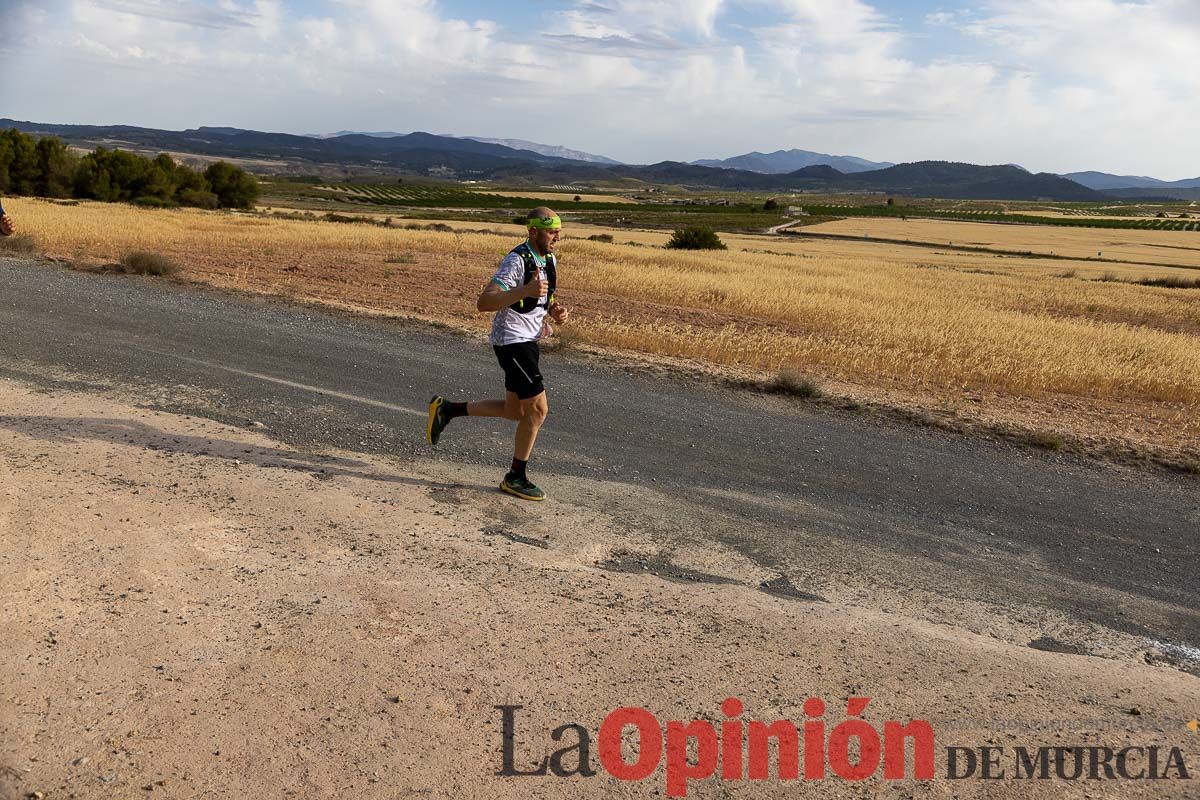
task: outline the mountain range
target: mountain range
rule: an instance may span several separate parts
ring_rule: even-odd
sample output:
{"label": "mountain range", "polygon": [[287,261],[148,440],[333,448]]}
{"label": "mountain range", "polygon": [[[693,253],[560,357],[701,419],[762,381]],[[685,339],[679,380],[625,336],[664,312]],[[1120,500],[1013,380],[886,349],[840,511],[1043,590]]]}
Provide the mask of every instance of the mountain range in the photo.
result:
{"label": "mountain range", "polygon": [[1189,189],[1200,188],[1200,177],[1175,181],[1165,181],[1145,176],[1124,176],[1092,171],[1065,173],[1065,177],[1090,188],[1100,190],[1134,188]]}
{"label": "mountain range", "polygon": [[875,162],[852,156],[837,156],[799,149],[792,149],[763,153],[755,151],[725,159],[706,159],[691,161],[694,165],[733,169],[772,174],[789,173],[809,166],[826,165],[834,168],[843,173],[865,172],[894,166],[893,162]]}
{"label": "mountain range", "polygon": [[[928,161],[895,165],[847,156],[832,156],[800,150],[751,153],[725,160],[690,163],[667,161],[649,165],[625,165],[604,157],[527,141],[443,136],[420,132],[405,134],[346,132],[322,137],[263,132],[229,127],[207,127],[178,131],[126,126],[60,125],[0,119],[0,128],[15,128],[36,135],[54,135],[82,149],[100,146],[218,158],[244,159],[256,169],[292,174],[374,172],[428,175],[540,185],[598,184],[617,185],[667,184],[735,190],[841,192],[882,192],[914,196],[972,199],[1035,199],[1103,201],[1119,193],[1155,194],[1196,191],[1188,186],[1118,186],[1111,195],[1068,178],[1046,173],[1032,174],[1015,165],[983,166],[941,161]],[[1104,173],[1081,173],[1081,180],[1104,181]],[[821,159],[842,159],[832,167]]]}
{"label": "mountain range", "polygon": [[[500,145],[519,150],[527,150],[548,156],[593,163],[618,164],[623,163],[604,156],[555,145],[550,145],[519,139],[504,139],[469,136],[456,136],[446,133],[447,137],[469,139],[480,142]],[[408,135],[397,132],[365,132],[348,130],[330,134],[307,134],[313,138],[326,139],[354,135],[362,135],[380,138],[394,138]]]}

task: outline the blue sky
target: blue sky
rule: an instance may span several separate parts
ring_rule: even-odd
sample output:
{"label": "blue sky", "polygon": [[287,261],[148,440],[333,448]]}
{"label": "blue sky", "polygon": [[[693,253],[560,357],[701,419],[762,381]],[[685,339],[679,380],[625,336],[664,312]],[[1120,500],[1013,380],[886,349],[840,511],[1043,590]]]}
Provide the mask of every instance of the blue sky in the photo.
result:
{"label": "blue sky", "polygon": [[349,129],[411,131],[522,138],[582,149],[633,162],[728,156],[752,150],[800,148],[895,162],[935,158],[986,163],[1018,163],[1036,171],[1099,170],[1174,179],[1200,176],[1200,69],[1200,0],[984,0],[970,3],[915,0],[526,0],[498,3],[450,0],[0,0],[1,116],[50,122],[135,124],[171,128],[224,125],[302,133]]}

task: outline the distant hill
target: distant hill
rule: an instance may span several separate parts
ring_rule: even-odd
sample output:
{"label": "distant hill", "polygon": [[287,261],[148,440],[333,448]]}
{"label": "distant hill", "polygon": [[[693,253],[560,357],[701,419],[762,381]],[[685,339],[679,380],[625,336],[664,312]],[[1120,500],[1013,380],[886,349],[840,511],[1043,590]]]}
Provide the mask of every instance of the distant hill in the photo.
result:
{"label": "distant hill", "polygon": [[436,167],[454,170],[480,171],[507,161],[521,161],[539,164],[581,164],[585,163],[489,143],[419,132],[393,137],[349,134],[322,139],[306,136],[222,127],[204,127],[182,131],[173,131],[126,126],[59,125],[0,119],[0,128],[16,128],[27,133],[56,136],[71,144],[87,147],[103,146],[148,149],[220,157],[334,164],[403,170],[425,170]]}
{"label": "distant hill", "polygon": [[704,159],[690,162],[695,165],[729,169],[736,169],[769,174],[779,174],[790,173],[805,167],[817,165],[825,165],[833,167],[843,173],[850,173],[876,170],[893,166],[892,162],[875,162],[852,156],[838,156],[797,149],[781,150],[770,153],[753,152],[725,159]]}
{"label": "distant hill", "polygon": [[781,175],[666,161],[646,166],[548,166],[522,171],[515,165],[494,169],[488,177],[503,180],[527,179],[544,184],[634,179],[651,183],[701,187],[771,191],[876,192],[913,196],[965,199],[1044,199],[1099,202],[1108,199],[1105,195],[1058,176],[1044,173],[1036,175],[1014,166],[982,166],[949,162],[929,161],[898,165],[879,170],[846,174],[826,165],[814,165]]}
{"label": "distant hill", "polygon": [[623,163],[605,156],[555,145],[548,145],[520,139],[500,139],[476,137],[463,137],[472,139],[476,141],[500,145],[515,149],[528,150],[548,156],[584,162],[615,165]]}
{"label": "distant hill", "polygon": [[[504,139],[446,134],[448,138],[459,138],[500,145],[518,150],[527,150],[547,156],[591,163],[614,164],[624,163],[607,157],[556,145],[550,145],[519,139]],[[326,139],[354,135],[362,135],[380,138],[391,138],[402,137],[407,134],[386,131],[368,132],[343,130],[332,134],[307,134],[313,138]]]}
{"label": "distant hill", "polygon": [[302,173],[332,169],[428,175],[542,185],[595,183],[613,185],[664,184],[692,187],[771,192],[877,192],[922,197],[977,199],[1036,199],[1103,201],[1107,196],[1063,177],[1044,173],[1035,175],[1012,165],[986,166],[937,161],[929,161],[847,172],[826,164],[809,164],[782,174],[668,161],[647,165],[608,164],[572,159],[475,139],[443,136],[420,132],[394,136],[380,136],[357,133],[322,138],[221,127],[204,127],[177,132],[129,126],[56,125],[0,119],[0,127],[13,127],[35,135],[55,135],[72,145],[91,148],[99,146],[245,160],[267,171]]}
{"label": "distant hill", "polygon": [[1125,176],[1093,171],[1067,173],[1064,177],[1093,189],[1104,191],[1115,189],[1140,188],[1156,188],[1189,189],[1200,188],[1200,177],[1170,182],[1146,176]]}
{"label": "distant hill", "polygon": [[844,176],[839,182],[841,186],[880,189],[900,194],[968,199],[1046,199],[1074,201],[1103,201],[1105,195],[1060,176],[1047,173],[1032,174],[1020,167],[1009,165],[985,166],[943,161],[924,161],[898,165],[885,169]]}

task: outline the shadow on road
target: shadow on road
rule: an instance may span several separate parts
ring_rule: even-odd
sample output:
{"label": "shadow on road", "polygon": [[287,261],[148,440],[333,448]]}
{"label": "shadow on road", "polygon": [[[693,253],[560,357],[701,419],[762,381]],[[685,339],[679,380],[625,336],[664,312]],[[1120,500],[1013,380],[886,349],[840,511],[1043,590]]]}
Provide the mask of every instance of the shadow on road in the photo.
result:
{"label": "shadow on road", "polygon": [[89,440],[122,445],[153,451],[234,461],[258,467],[306,472],[321,480],[344,477],[441,489],[460,489],[492,494],[495,487],[425,480],[379,471],[367,462],[330,455],[254,445],[248,443],[215,438],[168,433],[143,422],[112,418],[71,418],[44,416],[0,416],[0,427],[41,441],[70,442]]}

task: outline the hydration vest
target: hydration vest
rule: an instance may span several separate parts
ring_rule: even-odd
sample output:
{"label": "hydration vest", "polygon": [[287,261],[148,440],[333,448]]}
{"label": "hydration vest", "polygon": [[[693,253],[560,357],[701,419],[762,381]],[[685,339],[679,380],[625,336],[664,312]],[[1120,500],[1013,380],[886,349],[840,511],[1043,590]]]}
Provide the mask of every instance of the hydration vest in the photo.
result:
{"label": "hydration vest", "polygon": [[[522,284],[526,284],[535,279],[539,269],[533,252],[528,243],[524,242],[511,251],[521,256],[524,267],[524,276]],[[553,254],[547,254],[546,259],[545,269],[548,285],[545,307],[548,309],[554,298],[556,283],[556,262]],[[511,309],[521,314],[529,313],[535,309],[542,298],[538,297],[527,297],[518,302],[511,305]]]}

